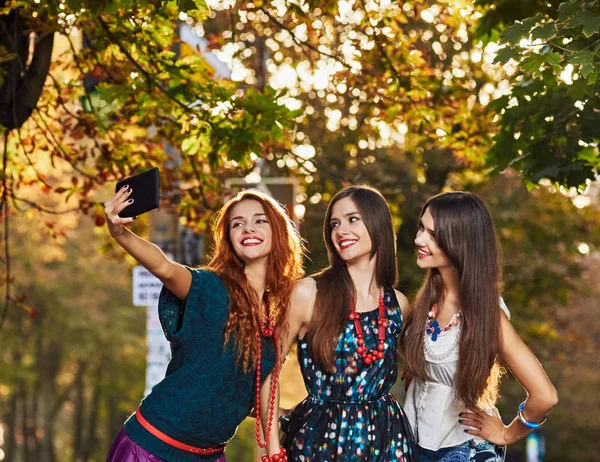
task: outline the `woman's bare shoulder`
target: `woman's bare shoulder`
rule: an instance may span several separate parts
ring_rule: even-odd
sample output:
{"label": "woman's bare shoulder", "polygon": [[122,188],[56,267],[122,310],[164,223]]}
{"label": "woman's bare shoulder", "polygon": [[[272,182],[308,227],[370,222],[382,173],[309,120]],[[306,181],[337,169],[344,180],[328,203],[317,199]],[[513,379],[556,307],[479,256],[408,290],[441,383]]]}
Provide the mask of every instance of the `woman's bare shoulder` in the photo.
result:
{"label": "woman's bare shoulder", "polygon": [[410,310],[410,305],[408,300],[406,296],[401,292],[395,289],[394,290],[395,294],[402,312],[403,316],[406,316]]}
{"label": "woman's bare shoulder", "polygon": [[293,287],[291,296],[293,304],[295,300],[298,301],[313,301],[316,295],[317,289],[316,281],[312,277],[307,277],[297,282]]}

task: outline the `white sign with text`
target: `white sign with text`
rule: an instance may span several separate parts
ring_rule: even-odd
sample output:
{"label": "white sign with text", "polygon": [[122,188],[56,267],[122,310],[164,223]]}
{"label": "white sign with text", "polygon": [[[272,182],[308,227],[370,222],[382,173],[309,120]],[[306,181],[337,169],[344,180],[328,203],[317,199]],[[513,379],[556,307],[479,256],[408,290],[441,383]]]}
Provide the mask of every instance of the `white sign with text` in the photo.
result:
{"label": "white sign with text", "polygon": [[155,304],[147,307],[147,317],[146,321],[147,329],[147,345],[148,349],[147,353],[146,386],[144,396],[148,395],[153,387],[165,377],[165,373],[171,354],[169,342],[166,339],[159,320],[157,305]]}
{"label": "white sign with text", "polygon": [[142,266],[135,266],[133,269],[133,306],[148,306],[157,304],[159,299],[160,292],[162,288],[162,282],[146,269]]}

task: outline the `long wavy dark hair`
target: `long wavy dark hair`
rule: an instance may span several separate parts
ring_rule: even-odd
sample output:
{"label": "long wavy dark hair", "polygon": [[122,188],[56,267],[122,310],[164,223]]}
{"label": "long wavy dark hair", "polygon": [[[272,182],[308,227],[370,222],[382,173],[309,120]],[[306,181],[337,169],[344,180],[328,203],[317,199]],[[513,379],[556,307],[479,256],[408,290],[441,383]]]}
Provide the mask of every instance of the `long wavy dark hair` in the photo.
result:
{"label": "long wavy dark hair", "polygon": [[[427,209],[433,217],[437,244],[445,253],[459,274],[460,280],[459,298],[461,311],[461,330],[459,342],[459,362],[454,384],[457,396],[468,407],[486,407],[494,404],[497,398],[498,388],[501,371],[497,361],[501,346],[499,297],[502,289],[501,276],[501,252],[491,216],[484,203],[476,195],[466,192],[449,192],[432,197],[422,208],[421,218]],[[416,298],[401,337],[400,346],[405,358],[405,374],[428,381],[424,347],[424,329],[431,306],[441,303],[444,296],[443,280],[438,269],[429,269]]]}
{"label": "long wavy dark hair", "polygon": [[349,314],[351,299],[356,299],[356,289],[345,262],[336,251],[332,239],[331,215],[334,205],[342,199],[349,198],[355,203],[364,222],[372,242],[371,257],[377,255],[375,278],[378,286],[386,287],[395,285],[397,278],[396,247],[391,214],[386,201],[379,191],[366,185],[349,186],[337,193],[329,203],[324,221],[323,235],[328,253],[330,266],[313,276],[317,283],[317,294],[307,336],[311,355],[317,363],[326,370],[334,369],[334,351]]}
{"label": "long wavy dark hair", "polygon": [[213,229],[214,251],[208,268],[216,273],[223,281],[228,290],[231,302],[230,313],[225,329],[225,343],[233,341],[245,371],[251,370],[258,358],[258,347],[256,343],[256,334],[260,328],[261,316],[261,301],[245,275],[242,262],[235,253],[229,234],[230,213],[234,206],[245,200],[255,200],[262,204],[272,231],[272,246],[268,261],[266,285],[277,337],[281,339],[287,313],[292,285],[304,276],[303,263],[304,247],[299,235],[282,206],[269,196],[257,190],[244,190],[226,203],[217,214]]}

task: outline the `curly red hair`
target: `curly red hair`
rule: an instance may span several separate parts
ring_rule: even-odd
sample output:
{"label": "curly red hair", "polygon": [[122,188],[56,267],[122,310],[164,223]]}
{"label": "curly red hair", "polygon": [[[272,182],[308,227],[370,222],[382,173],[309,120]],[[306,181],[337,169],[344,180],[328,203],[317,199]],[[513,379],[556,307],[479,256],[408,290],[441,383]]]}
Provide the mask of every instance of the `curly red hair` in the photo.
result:
{"label": "curly red hair", "polygon": [[268,261],[266,286],[277,337],[281,339],[282,331],[286,324],[286,318],[292,285],[304,276],[303,264],[304,246],[298,233],[283,207],[276,201],[264,193],[253,189],[240,192],[223,206],[217,214],[213,227],[214,249],[208,268],[215,272],[223,281],[228,290],[231,302],[229,318],[225,328],[225,343],[233,341],[245,371],[251,371],[258,358],[258,348],[255,338],[260,326],[265,317],[260,308],[261,302],[245,274],[242,262],[235,253],[229,235],[230,213],[234,206],[245,200],[255,200],[262,204],[272,231],[272,246]]}

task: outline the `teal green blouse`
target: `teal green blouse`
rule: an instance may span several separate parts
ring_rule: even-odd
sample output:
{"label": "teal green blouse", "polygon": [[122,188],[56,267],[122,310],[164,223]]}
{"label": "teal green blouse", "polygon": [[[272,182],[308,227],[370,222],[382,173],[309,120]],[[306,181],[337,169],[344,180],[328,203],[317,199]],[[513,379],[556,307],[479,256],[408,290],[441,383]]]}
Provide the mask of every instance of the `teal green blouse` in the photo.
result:
{"label": "teal green blouse", "polygon": [[[165,335],[171,346],[172,356],[167,368],[166,377],[154,387],[149,395],[142,400],[140,408],[142,414],[153,426],[169,436],[183,443],[197,447],[210,447],[226,442],[233,437],[238,426],[255,405],[255,371],[245,373],[231,344],[224,345],[224,329],[229,316],[230,302],[227,290],[222,280],[214,272],[204,269],[188,269],[192,274],[192,283],[186,301],[182,302],[164,287],[159,298],[159,315]],[[215,461],[220,455],[200,456],[177,449],[163,442],[144,429],[132,414],[125,424],[125,431],[134,441],[153,454],[170,462]],[[275,351],[273,340],[263,338],[261,380],[265,379],[274,367]]]}

